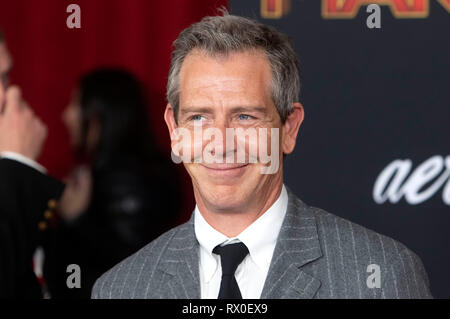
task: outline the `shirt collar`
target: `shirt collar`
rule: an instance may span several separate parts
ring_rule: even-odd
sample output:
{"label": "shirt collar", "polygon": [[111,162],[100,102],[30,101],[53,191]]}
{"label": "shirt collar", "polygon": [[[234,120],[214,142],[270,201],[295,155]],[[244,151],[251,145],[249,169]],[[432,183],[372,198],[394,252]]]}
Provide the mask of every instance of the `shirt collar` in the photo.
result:
{"label": "shirt collar", "polygon": [[218,266],[219,257],[211,252],[218,245],[228,240],[228,237],[219,232],[209,225],[200,212],[196,205],[194,213],[194,228],[196,237],[200,245],[200,258],[201,268],[206,282],[210,281],[217,270]]}
{"label": "shirt collar", "polygon": [[217,255],[213,254],[212,251],[217,245],[225,243],[231,243],[237,240],[243,242],[249,249],[250,256],[256,265],[264,271],[268,271],[273,253],[281,226],[285,216],[288,204],[288,194],[283,184],[281,194],[271,207],[255,221],[236,237],[229,238],[215,229],[204,219],[197,206],[195,208],[194,224],[195,234],[200,246],[202,259],[201,260],[206,282],[209,282],[217,269],[219,259]]}

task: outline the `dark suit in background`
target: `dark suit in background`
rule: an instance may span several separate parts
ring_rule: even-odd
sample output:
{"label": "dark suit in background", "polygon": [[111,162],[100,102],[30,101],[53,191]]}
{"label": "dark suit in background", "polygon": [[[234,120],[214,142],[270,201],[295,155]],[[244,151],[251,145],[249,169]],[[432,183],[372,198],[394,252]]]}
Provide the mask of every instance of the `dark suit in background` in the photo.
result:
{"label": "dark suit in background", "polygon": [[[44,246],[45,256],[44,274],[52,298],[63,299],[89,299],[93,285],[96,279],[107,270],[154,239],[173,225],[179,209],[179,203],[176,199],[180,196],[175,183],[175,176],[165,162],[154,161],[150,163],[145,163],[140,159],[122,156],[111,163],[93,171],[93,190],[90,204],[86,212],[72,222],[61,222],[58,227],[50,229],[46,233],[46,237]],[[69,289],[66,284],[66,280],[69,274],[66,270],[69,264],[76,264],[80,266],[81,274],[81,288],[75,288]]]}
{"label": "dark suit in background", "polygon": [[46,175],[33,168],[13,160],[5,159],[0,159],[0,298],[42,298],[41,289],[32,269],[32,257],[41,237],[39,227],[46,228],[46,211],[56,205],[56,201],[61,196],[64,186],[61,182]]}

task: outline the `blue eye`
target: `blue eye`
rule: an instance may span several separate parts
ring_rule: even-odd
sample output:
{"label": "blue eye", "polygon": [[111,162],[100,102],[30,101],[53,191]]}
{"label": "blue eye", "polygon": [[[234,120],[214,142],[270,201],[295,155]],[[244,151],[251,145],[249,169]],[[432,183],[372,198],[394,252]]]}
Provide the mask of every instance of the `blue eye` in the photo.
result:
{"label": "blue eye", "polygon": [[244,114],[240,114],[239,117],[240,120],[248,120],[254,118],[249,115],[245,114]]}
{"label": "blue eye", "polygon": [[190,118],[194,121],[202,121],[200,120],[204,119],[204,117],[200,115],[195,115]]}

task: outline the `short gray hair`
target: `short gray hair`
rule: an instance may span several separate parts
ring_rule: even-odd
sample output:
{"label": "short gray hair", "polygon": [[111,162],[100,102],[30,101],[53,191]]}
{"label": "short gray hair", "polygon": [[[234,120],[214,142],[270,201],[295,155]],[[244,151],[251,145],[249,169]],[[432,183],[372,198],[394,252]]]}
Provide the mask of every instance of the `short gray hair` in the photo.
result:
{"label": "short gray hair", "polygon": [[179,107],[179,76],[182,64],[187,55],[194,49],[198,49],[209,55],[226,55],[233,52],[242,52],[248,50],[260,50],[264,52],[270,64],[272,73],[271,96],[283,123],[292,111],[294,102],[298,101],[300,88],[299,69],[299,62],[288,37],[275,29],[247,18],[231,15],[224,11],[224,16],[211,16],[203,18],[200,22],[193,24],[181,32],[173,44],[174,48],[172,54],[167,86],[167,99],[173,108],[176,120]]}

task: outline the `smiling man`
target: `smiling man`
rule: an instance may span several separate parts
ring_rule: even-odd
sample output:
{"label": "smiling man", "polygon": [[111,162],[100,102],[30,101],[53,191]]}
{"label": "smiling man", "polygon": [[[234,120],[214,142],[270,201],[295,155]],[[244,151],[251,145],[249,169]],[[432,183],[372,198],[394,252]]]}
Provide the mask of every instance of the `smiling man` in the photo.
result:
{"label": "smiling man", "polygon": [[[175,155],[181,156],[192,181],[196,203],[191,219],[186,223],[169,231],[107,272],[97,281],[92,294],[93,298],[391,298],[431,298],[427,275],[419,258],[402,244],[319,209],[306,205],[283,184],[283,158],[294,150],[298,132],[304,117],[304,108],[298,101],[300,86],[298,60],[287,37],[272,28],[245,18],[225,14],[224,16],[208,17],[184,30],[175,42],[167,89],[168,104],[165,113],[165,120],[172,138],[172,145]],[[269,150],[272,160],[278,161],[278,169],[268,173],[263,170],[270,164],[260,158],[261,149]],[[185,147],[179,148],[179,131],[188,132],[189,139],[182,142]],[[238,130],[248,132],[252,130],[268,133],[256,136],[237,134]],[[242,162],[238,160],[239,150],[244,150],[245,158]],[[236,133],[230,137],[234,143],[229,143],[229,130]],[[208,128],[219,134],[206,134]],[[195,134],[199,126],[204,134]],[[210,155],[214,160],[205,160],[205,155]]]}
{"label": "smiling man", "polygon": [[[227,128],[248,130],[250,128],[279,128],[282,132],[280,141],[283,152],[279,152],[277,160],[281,161],[283,153],[288,154],[293,150],[297,133],[303,118],[303,109],[300,103],[293,103],[291,115],[282,119],[277,111],[268,88],[271,78],[270,64],[264,53],[254,49],[241,52],[231,52],[227,57],[213,56],[199,49],[194,49],[187,56],[179,73],[179,102],[172,102],[175,106],[167,105],[165,117],[170,133],[179,127],[186,128],[194,133],[195,125],[200,122],[204,131],[210,128],[219,129],[225,138]],[[235,154],[239,144],[245,144],[240,138],[233,148],[222,147],[224,160],[220,163],[209,163],[205,161],[198,163],[193,159],[184,164],[192,179],[198,210],[208,223],[228,237],[235,237],[267,211],[280,196],[282,188],[282,169],[277,170],[274,174],[261,174],[263,163],[248,163],[248,155],[246,163],[237,162]],[[200,142],[193,141],[192,145],[206,146],[203,138]],[[221,140],[212,142],[226,145],[227,141]],[[229,163],[225,160],[227,156],[234,160]],[[244,146],[247,153],[249,148]],[[267,141],[272,140],[269,135]]]}

